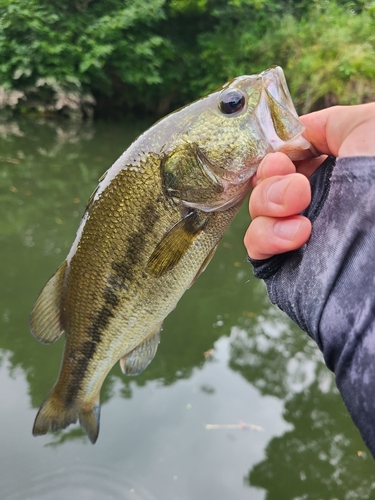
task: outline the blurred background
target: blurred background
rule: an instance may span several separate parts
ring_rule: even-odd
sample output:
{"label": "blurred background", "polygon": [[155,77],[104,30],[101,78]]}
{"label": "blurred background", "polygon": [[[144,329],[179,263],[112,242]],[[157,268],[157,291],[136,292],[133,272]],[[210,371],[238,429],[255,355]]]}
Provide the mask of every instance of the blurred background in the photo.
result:
{"label": "blurred background", "polygon": [[190,0],[83,0],[56,2],[45,0],[0,0],[0,397],[0,500],[209,500],[363,500],[375,498],[375,469],[373,460],[348,414],[316,345],[269,302],[263,283],[254,279],[242,242],[249,220],[246,203],[225,235],[211,264],[165,321],[158,353],[149,367],[139,377],[125,378],[116,365],[107,377],[102,392],[101,434],[94,448],[78,426],[39,438],[32,437],[31,431],[37,410],[57,377],[64,341],[48,346],[40,344],[29,334],[28,317],[37,294],[67,255],[89,196],[97,184],[97,180],[138,135],[162,115],[201,96],[235,76],[260,72],[275,63],[283,67],[297,110],[302,113],[338,103],[358,103],[375,99],[375,3],[362,1]]}
{"label": "blurred background", "polygon": [[330,105],[358,103],[375,100],[375,2],[371,0],[80,0],[53,2],[46,0],[0,0],[0,109],[16,110],[22,113],[61,113],[72,116],[121,117],[132,112],[138,116],[147,113],[160,116],[203,95],[237,75],[257,73],[274,64],[283,66],[299,114]]}

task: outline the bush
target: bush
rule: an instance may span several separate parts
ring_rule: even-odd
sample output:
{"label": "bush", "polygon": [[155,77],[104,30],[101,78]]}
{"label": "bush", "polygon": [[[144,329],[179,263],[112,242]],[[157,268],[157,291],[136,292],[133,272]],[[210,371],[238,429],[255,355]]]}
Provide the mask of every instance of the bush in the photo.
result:
{"label": "bush", "polygon": [[123,115],[130,111],[141,113],[148,111],[161,114],[202,95],[237,75],[259,72],[274,64],[283,66],[296,106],[303,112],[336,103],[346,104],[363,102],[375,99],[375,3],[341,1],[339,6],[334,0],[189,0],[71,0],[53,3],[46,0],[0,0],[0,108],[9,108],[24,112],[52,113],[59,112],[75,117],[91,114],[93,109],[99,114]]}

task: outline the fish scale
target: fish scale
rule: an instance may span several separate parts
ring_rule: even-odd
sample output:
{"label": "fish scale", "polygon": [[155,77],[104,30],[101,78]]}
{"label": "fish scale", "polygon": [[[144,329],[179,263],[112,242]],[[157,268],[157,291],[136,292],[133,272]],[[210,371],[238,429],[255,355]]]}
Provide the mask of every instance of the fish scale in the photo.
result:
{"label": "fish scale", "polygon": [[304,129],[293,107],[281,69],[276,67],[257,75],[236,78],[215,92],[161,120],[138,138],[101,179],[89,201],[75,240],[67,258],[41,292],[32,311],[30,323],[32,333],[41,342],[52,343],[65,331],[65,347],[59,378],[37,414],[33,430],[34,436],[61,429],[78,420],[94,444],[98,436],[100,412],[100,389],[107,374],[118,359],[125,375],[136,375],[144,370],[156,354],[163,320],[175,307],[179,299],[209,263],[224,232],[228,228],[250,188],[250,180],[260,161],[268,152],[285,148],[292,159],[301,159],[312,155],[309,144],[301,135]]}

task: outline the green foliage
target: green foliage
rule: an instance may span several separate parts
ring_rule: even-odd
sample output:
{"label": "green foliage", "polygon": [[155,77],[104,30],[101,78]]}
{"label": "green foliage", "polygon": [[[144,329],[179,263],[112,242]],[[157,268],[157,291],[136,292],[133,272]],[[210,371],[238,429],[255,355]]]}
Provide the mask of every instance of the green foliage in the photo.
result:
{"label": "green foliage", "polygon": [[171,0],[170,3],[171,10],[175,12],[202,12],[206,10],[207,6],[208,0]]}
{"label": "green foliage", "polygon": [[375,46],[375,2],[363,0],[349,1],[319,0],[75,0],[53,3],[46,0],[0,0],[0,108],[10,107],[26,111],[31,108],[41,112],[65,111],[72,115],[89,114],[95,104],[98,114],[151,111],[162,114],[203,94],[237,75],[260,72],[275,63],[284,68],[295,101],[300,111],[306,112],[322,105],[363,102],[375,98],[374,70]]}
{"label": "green foliage", "polygon": [[[374,6],[369,4],[364,5],[340,4],[330,1],[321,0],[313,2],[299,20],[290,4],[282,18],[266,13],[266,5],[251,27],[251,20],[244,17],[228,30],[220,23],[213,32],[202,35],[201,39],[203,64],[206,66],[207,88],[216,82],[217,67],[222,80],[241,73],[256,73],[275,63],[283,67],[295,102],[300,112],[307,112],[315,108],[335,104],[352,104],[375,100],[375,25]],[[235,29],[238,33],[233,36]]]}
{"label": "green foliage", "polygon": [[284,22],[273,37],[270,32],[264,40],[265,53],[270,57],[278,51],[279,55],[278,63],[284,67],[295,102],[301,112],[307,112],[314,108],[336,104],[355,104],[375,100],[375,19],[366,5],[361,12],[328,2],[316,4],[299,23],[290,15],[284,18]]}
{"label": "green foliage", "polygon": [[50,97],[55,103],[66,94],[73,92],[82,96],[86,93],[97,95],[112,95],[117,81],[123,89],[126,85],[139,86],[144,89],[149,85],[162,83],[161,65],[170,52],[169,42],[157,34],[154,28],[156,24],[164,18],[163,4],[165,0],[130,0],[125,2],[120,0],[93,2],[85,1],[51,3],[40,0],[0,0],[0,81],[5,89],[16,89],[28,97],[38,92],[45,102],[49,90]]}

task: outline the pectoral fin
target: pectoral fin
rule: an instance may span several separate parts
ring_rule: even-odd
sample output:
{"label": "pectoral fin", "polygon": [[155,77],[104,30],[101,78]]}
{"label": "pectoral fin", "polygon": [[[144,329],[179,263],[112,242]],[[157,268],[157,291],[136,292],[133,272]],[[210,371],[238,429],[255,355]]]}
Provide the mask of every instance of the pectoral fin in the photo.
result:
{"label": "pectoral fin", "polygon": [[160,334],[162,323],[160,323],[154,331],[139,345],[129,353],[124,356],[120,359],[120,366],[122,371],[125,375],[134,376],[139,374],[147,368],[155,356],[160,339]]}
{"label": "pectoral fin", "polygon": [[181,220],[167,232],[161,241],[157,245],[149,259],[147,266],[149,272],[156,277],[160,277],[175,267],[187,251],[197,236],[204,228],[208,219],[206,215],[202,216],[195,210],[188,214],[185,218]]}
{"label": "pectoral fin", "polygon": [[66,260],[58,269],[43,288],[34,305],[30,318],[30,325],[31,333],[41,342],[47,344],[53,343],[60,337],[63,332],[60,320],[61,302],[62,288],[67,264]]}
{"label": "pectoral fin", "polygon": [[214,246],[206,257],[200,268],[197,273],[195,277],[191,283],[189,288],[194,284],[199,277],[205,270],[209,264],[213,257],[217,249],[218,245],[218,244]]}
{"label": "pectoral fin", "polygon": [[292,139],[303,131],[304,127],[300,121],[286,108],[279,104],[270,93],[266,90],[267,99],[270,111],[273,124],[276,132],[280,139],[287,141]]}

